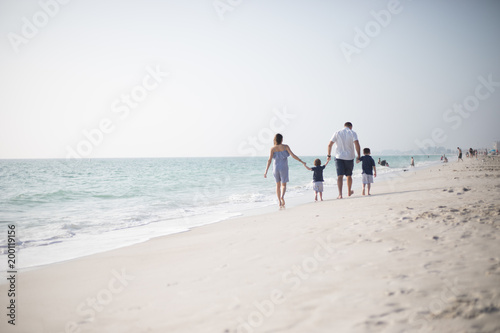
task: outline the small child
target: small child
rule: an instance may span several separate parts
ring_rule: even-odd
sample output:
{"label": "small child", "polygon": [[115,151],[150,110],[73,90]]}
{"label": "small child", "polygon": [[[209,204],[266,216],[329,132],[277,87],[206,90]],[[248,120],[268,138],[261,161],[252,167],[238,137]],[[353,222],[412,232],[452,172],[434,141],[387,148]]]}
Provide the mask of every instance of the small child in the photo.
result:
{"label": "small child", "polygon": [[356,163],[362,162],[362,180],[363,184],[362,195],[365,195],[365,188],[367,184],[367,194],[370,195],[371,183],[373,183],[373,178],[376,177],[376,171],[375,162],[370,155],[370,148],[364,148],[363,151],[364,156],[360,158],[360,160]]}
{"label": "small child", "polygon": [[325,165],[321,166],[321,162],[319,158],[314,161],[314,167],[310,168],[305,165],[306,169],[307,169],[314,172],[313,175],[313,189],[315,192],[315,201],[318,201],[318,192],[320,196],[320,200],[323,201],[322,196],[324,179],[323,178],[323,171],[327,164],[328,166],[329,160]]}

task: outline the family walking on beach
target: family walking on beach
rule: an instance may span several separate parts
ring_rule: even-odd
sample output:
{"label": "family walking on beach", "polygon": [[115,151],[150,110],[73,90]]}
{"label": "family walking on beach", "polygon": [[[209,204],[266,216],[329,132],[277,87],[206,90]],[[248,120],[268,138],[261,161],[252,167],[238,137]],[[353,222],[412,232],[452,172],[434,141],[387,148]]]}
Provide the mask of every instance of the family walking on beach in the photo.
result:
{"label": "family walking on beach", "polygon": [[288,162],[287,158],[291,156],[302,164],[309,170],[314,172],[313,177],[315,196],[316,201],[319,195],[322,201],[323,183],[323,171],[331,159],[331,151],[334,144],[336,144],[335,164],[337,173],[338,199],[343,199],[343,178],[346,177],[347,181],[347,192],[350,197],[354,192],[352,189],[352,175],[355,157],[357,163],[362,162],[363,176],[363,189],[362,194],[365,195],[365,186],[367,189],[367,194],[370,195],[371,184],[376,176],[375,162],[370,155],[370,148],[363,149],[364,156],[361,158],[359,141],[356,132],[352,131],[353,123],[345,122],[344,128],[334,133],[328,145],[327,156],[327,161],[325,165],[321,165],[321,160],[315,159],[313,168],[307,167],[306,163],[294,154],[288,145],[283,144],[283,136],[280,134],[276,134],[274,140],[274,145],[271,149],[264,176],[266,177],[271,163],[273,160],[273,173],[276,183],[276,192],[280,208],[285,207],[285,201],[286,185],[289,180],[288,173]]}

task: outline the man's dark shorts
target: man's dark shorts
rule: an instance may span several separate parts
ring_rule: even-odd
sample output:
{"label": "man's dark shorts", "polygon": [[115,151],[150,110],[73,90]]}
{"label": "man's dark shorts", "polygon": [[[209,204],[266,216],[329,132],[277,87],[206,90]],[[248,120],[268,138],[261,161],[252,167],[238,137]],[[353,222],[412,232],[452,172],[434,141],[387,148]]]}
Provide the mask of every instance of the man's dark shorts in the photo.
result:
{"label": "man's dark shorts", "polygon": [[344,176],[342,175],[348,176],[352,176],[352,173],[354,165],[354,160],[349,160],[335,159],[337,174],[339,176]]}

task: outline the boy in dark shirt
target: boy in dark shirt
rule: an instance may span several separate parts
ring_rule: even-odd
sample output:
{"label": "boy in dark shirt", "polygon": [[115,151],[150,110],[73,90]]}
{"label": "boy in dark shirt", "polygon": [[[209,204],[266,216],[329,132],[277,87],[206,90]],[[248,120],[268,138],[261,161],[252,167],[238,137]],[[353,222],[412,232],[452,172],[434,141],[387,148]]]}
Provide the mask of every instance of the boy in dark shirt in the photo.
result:
{"label": "boy in dark shirt", "polygon": [[320,200],[323,201],[322,197],[323,187],[323,171],[326,166],[329,162],[328,160],[326,164],[322,166],[321,167],[321,162],[318,158],[314,162],[315,167],[311,168],[305,166],[307,170],[313,171],[313,189],[315,192],[315,201],[318,201],[318,192],[320,196]]}
{"label": "boy in dark shirt", "polygon": [[364,156],[360,158],[360,160],[356,163],[362,162],[362,178],[363,186],[362,195],[365,195],[365,187],[367,184],[368,193],[366,194],[370,195],[371,183],[373,183],[373,178],[376,177],[376,171],[375,162],[371,156],[370,155],[370,149],[368,148],[364,148],[363,151]]}

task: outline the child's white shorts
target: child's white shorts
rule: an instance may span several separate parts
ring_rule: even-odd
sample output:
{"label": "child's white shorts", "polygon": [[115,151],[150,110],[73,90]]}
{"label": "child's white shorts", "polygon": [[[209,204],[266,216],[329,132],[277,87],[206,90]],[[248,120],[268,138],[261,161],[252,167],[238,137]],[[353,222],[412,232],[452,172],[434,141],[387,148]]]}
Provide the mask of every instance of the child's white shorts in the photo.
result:
{"label": "child's white shorts", "polygon": [[319,181],[317,182],[313,182],[313,190],[316,192],[323,192],[323,182]]}
{"label": "child's white shorts", "polygon": [[362,177],[362,183],[365,184],[369,184],[373,183],[373,175],[364,174],[363,172]]}

